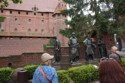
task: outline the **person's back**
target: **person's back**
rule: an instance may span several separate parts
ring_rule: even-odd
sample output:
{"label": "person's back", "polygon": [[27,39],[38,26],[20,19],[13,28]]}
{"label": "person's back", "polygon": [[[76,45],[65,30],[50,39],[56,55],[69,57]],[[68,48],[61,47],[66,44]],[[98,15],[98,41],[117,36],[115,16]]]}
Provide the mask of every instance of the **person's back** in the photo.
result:
{"label": "person's back", "polygon": [[[55,68],[51,67],[52,66],[42,65],[42,68],[44,72],[48,78],[48,79],[52,80],[52,83],[58,83],[57,76]],[[40,68],[41,66],[37,68],[34,74],[34,76],[32,82],[33,83],[49,83],[46,79],[45,77],[44,79],[44,77],[40,71]]]}
{"label": "person's back", "polygon": [[35,71],[33,76],[32,83],[58,83],[58,79],[57,74],[55,68],[51,67],[50,65],[52,64],[52,60],[54,56],[51,56],[51,55],[47,53],[43,53],[41,57],[43,65],[42,63],[42,66],[38,67]]}

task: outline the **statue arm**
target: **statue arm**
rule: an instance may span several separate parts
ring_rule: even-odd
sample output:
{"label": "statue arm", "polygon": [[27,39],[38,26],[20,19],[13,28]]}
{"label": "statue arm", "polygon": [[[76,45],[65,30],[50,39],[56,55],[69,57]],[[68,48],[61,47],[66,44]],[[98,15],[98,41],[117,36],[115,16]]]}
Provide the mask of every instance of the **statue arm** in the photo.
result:
{"label": "statue arm", "polygon": [[87,43],[87,40],[86,38],[83,42],[86,46]]}

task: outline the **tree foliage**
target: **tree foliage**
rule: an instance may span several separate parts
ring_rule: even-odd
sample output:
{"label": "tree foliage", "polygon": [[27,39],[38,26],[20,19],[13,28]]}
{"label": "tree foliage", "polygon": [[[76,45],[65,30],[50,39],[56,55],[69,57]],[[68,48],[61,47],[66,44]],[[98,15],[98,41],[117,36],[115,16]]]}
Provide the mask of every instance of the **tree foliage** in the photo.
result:
{"label": "tree foliage", "polygon": [[[3,8],[8,6],[9,4],[9,2],[10,0],[0,0],[0,8]],[[18,3],[22,3],[22,0],[11,0],[13,3],[17,4]]]}
{"label": "tree foliage", "polygon": [[[1,10],[9,5],[9,2],[10,0],[0,0],[0,10]],[[22,0],[11,0],[11,1],[16,4],[21,3],[22,3]],[[5,18],[6,17],[0,16],[0,22],[3,22]]]}
{"label": "tree foliage", "polygon": [[80,40],[82,35],[83,38],[89,32],[93,32],[93,31],[97,33],[97,36],[99,36],[103,34],[104,33],[114,34],[115,33],[123,32],[125,27],[125,21],[124,17],[125,11],[125,5],[124,0],[63,0],[68,4],[69,8],[67,9],[62,11],[63,14],[69,16],[71,20],[66,20],[66,24],[70,26],[71,27],[68,27],[64,30],[59,31],[64,35],[68,37],[70,36],[68,35],[72,33],[70,32],[75,32],[79,38]]}

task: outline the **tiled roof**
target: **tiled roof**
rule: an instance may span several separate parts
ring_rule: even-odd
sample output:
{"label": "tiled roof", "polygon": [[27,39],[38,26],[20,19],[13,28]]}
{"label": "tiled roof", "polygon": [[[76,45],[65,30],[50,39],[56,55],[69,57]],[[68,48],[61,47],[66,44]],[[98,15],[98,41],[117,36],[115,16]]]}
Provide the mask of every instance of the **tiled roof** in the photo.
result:
{"label": "tiled roof", "polygon": [[23,1],[22,4],[15,4],[10,1],[10,3],[8,7],[5,9],[9,9],[20,10],[33,11],[32,8],[36,6],[38,8],[38,12],[54,12],[56,8],[59,3],[59,1],[57,0],[21,0]]}

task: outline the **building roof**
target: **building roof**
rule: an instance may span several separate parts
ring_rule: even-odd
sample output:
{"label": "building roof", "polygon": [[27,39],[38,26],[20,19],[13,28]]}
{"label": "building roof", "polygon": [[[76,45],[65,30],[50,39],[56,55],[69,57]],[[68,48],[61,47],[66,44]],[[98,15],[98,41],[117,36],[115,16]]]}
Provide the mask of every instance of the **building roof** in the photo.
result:
{"label": "building roof", "polygon": [[37,11],[40,12],[54,12],[59,3],[59,1],[57,0],[22,0],[22,3],[20,4],[15,4],[11,1],[9,2],[9,6],[4,9],[9,9],[20,10],[29,11],[33,11],[32,8],[36,6],[38,9]]}

